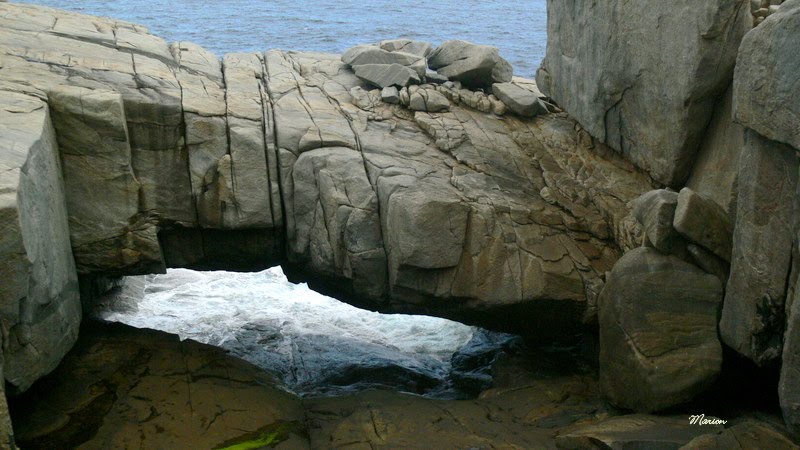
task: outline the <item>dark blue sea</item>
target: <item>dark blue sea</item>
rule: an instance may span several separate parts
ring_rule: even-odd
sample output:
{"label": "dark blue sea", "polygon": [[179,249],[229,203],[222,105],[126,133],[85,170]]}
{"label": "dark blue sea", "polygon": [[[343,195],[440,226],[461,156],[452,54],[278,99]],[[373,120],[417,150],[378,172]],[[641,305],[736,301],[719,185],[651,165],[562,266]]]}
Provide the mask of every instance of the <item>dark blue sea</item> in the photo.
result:
{"label": "dark blue sea", "polygon": [[514,66],[516,75],[532,77],[544,55],[546,43],[546,0],[459,0],[421,1],[375,0],[370,1],[332,0],[311,1],[307,0],[118,0],[36,0],[29,2],[78,12],[115,18],[145,25],[154,33],[170,41],[187,40],[195,42],[220,55],[228,52],[276,49],[331,52],[340,53],[354,45],[401,37],[422,40],[437,44],[449,39],[461,39],[499,47],[502,55]]}

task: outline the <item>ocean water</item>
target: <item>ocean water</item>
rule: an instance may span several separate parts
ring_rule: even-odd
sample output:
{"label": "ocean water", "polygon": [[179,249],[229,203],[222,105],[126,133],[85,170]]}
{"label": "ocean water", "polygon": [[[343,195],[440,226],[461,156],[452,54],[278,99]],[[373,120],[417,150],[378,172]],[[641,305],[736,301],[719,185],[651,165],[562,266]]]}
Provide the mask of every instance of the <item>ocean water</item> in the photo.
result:
{"label": "ocean water", "polygon": [[427,41],[436,44],[452,38],[497,46],[501,54],[514,66],[516,76],[532,77],[544,55],[546,44],[546,0],[445,0],[424,2],[401,0],[375,0],[369,1],[333,0],[189,0],[179,1],[157,0],[35,0],[28,2],[89,14],[111,17],[145,25],[155,34],[171,42],[181,40],[193,41],[220,55],[230,52],[276,49],[341,53],[354,45],[401,37]]}
{"label": "ocean water", "polygon": [[489,387],[492,363],[503,350],[515,345],[518,339],[508,334],[492,332],[436,317],[380,314],[356,308],[313,291],[305,284],[293,284],[287,280],[279,266],[258,273],[200,272],[182,269],[169,269],[166,274],[128,277],[123,287],[101,301],[93,315],[101,319],[125,323],[136,327],[160,330],[219,347],[274,374],[287,389],[301,395],[333,395],[373,388],[392,389],[440,398],[468,398]]}

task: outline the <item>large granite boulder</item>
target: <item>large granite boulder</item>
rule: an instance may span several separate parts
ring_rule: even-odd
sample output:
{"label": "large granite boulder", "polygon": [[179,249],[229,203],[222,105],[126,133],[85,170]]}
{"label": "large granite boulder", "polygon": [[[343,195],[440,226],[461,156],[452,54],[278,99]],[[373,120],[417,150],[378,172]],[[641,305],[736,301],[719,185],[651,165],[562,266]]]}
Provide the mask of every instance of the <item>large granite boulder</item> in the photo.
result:
{"label": "large granite boulder", "polygon": [[599,301],[600,353],[600,382],[604,392],[615,406],[643,412],[659,411],[689,401],[713,382],[721,370],[722,358],[722,347],[717,336],[717,311],[722,298],[722,285],[719,279],[676,257],[662,254],[651,248],[640,248],[625,254],[612,269]]}
{"label": "large granite boulder", "polygon": [[474,44],[469,42],[458,40],[451,40],[445,42],[430,54],[428,62],[429,66],[440,74],[451,80],[459,81],[468,86],[475,87],[489,87],[493,84],[510,82],[513,74],[513,68],[506,60],[499,55],[499,50],[495,47]]}
{"label": "large granite boulder", "polygon": [[730,83],[739,43],[752,24],[746,0],[715,0],[698,3],[692,0],[664,2],[629,2],[618,0],[599,2],[571,2],[548,0],[548,39],[546,56],[537,75],[539,88],[572,116],[594,137],[619,151],[662,183],[675,187],[682,185],[690,172],[717,100]]}
{"label": "large granite boulder", "polygon": [[0,316],[3,322],[3,369],[6,385],[15,390],[24,391],[37,379],[53,370],[77,338],[81,315],[77,276],[71,248],[64,185],[55,132],[46,103],[35,97],[8,91],[0,91],[0,203],[0,287]]}
{"label": "large granite boulder", "polygon": [[741,354],[762,365],[780,358],[785,316],[784,306],[790,284],[788,279],[792,260],[792,246],[796,237],[794,227],[798,172],[798,157],[791,147],[766,139],[752,130],[747,130],[744,149],[740,157],[737,208],[732,247],[731,274],[727,284],[726,294],[720,322],[720,334],[726,344]]}
{"label": "large granite boulder", "polygon": [[800,149],[800,106],[797,101],[800,91],[800,86],[797,82],[797,74],[800,69],[800,60],[797,56],[797,50],[800,46],[800,2],[796,0],[788,0],[783,3],[777,11],[745,37],[739,50],[733,86],[734,94],[734,114],[737,121],[768,139],[790,145],[796,149]]}

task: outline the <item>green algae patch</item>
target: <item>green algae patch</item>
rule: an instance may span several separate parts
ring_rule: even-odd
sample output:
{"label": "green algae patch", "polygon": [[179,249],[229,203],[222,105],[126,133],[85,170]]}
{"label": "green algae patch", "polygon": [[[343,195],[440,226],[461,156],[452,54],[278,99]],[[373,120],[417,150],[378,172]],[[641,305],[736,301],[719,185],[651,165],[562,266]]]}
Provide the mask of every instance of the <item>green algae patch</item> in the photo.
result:
{"label": "green algae patch", "polygon": [[300,424],[296,422],[277,422],[265,426],[254,432],[243,435],[225,442],[216,447],[216,450],[249,450],[269,447],[273,447],[289,438],[290,434],[301,432]]}

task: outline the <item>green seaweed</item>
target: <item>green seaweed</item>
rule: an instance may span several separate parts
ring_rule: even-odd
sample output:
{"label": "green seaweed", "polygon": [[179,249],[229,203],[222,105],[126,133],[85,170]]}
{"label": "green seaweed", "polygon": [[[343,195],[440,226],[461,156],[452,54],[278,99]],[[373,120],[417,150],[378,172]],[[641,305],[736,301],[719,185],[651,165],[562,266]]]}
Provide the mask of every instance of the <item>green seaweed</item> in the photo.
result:
{"label": "green seaweed", "polygon": [[272,447],[287,439],[291,433],[295,431],[299,424],[292,422],[277,422],[265,426],[254,432],[243,435],[225,442],[215,448],[218,450],[250,450],[268,447]]}

